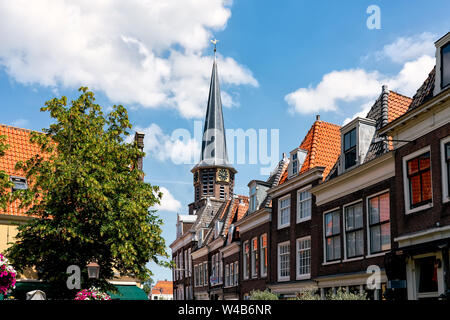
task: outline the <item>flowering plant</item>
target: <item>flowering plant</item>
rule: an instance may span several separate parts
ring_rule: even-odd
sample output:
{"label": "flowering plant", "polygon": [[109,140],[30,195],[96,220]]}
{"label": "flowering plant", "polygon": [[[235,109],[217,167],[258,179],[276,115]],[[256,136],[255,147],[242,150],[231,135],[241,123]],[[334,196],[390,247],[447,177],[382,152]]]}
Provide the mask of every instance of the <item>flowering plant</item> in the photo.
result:
{"label": "flowering plant", "polygon": [[12,288],[15,288],[16,280],[16,272],[12,266],[8,264],[8,259],[5,257],[0,253],[0,294],[6,295],[8,290]]}
{"label": "flowering plant", "polygon": [[89,288],[91,289],[84,289],[80,291],[76,294],[75,300],[111,300],[111,297],[106,293],[99,291],[100,290],[94,287]]}

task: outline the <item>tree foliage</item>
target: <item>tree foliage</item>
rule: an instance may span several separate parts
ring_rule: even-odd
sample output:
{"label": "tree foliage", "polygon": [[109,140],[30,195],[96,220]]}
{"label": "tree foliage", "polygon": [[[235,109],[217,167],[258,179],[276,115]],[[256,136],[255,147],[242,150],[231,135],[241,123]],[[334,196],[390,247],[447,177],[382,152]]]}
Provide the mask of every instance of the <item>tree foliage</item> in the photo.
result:
{"label": "tree foliage", "polygon": [[259,290],[252,290],[250,293],[250,300],[278,300],[278,296],[267,289],[263,291]]}
{"label": "tree foliage", "polygon": [[[146,266],[147,262],[153,261],[161,265],[167,265],[163,258],[168,257],[161,233],[162,220],[150,208],[159,202],[161,195],[158,187],[142,181],[143,172],[138,169],[138,157],[144,156],[135,143],[127,143],[126,139],[131,128],[126,108],[120,105],[113,107],[111,112],[104,114],[101,107],[95,103],[94,93],[82,86],[79,98],[68,105],[66,97],[56,98],[46,102],[41,111],[49,112],[54,121],[43,133],[33,133],[30,140],[40,146],[42,153],[22,163],[17,164],[16,168],[25,171],[30,188],[13,193],[14,197],[21,199],[21,205],[28,208],[27,214],[37,217],[19,228],[17,241],[6,253],[15,267],[20,271],[33,267],[37,270],[39,278],[51,283],[53,288],[58,288],[60,297],[72,295],[76,292],[69,292],[66,286],[67,275],[66,270],[69,265],[79,265],[82,272],[82,287],[87,288],[94,285],[104,290],[115,290],[106,280],[113,278],[115,270],[122,275],[130,275],[146,281],[152,274]],[[94,260],[100,265],[100,279],[89,280],[85,265]]]}

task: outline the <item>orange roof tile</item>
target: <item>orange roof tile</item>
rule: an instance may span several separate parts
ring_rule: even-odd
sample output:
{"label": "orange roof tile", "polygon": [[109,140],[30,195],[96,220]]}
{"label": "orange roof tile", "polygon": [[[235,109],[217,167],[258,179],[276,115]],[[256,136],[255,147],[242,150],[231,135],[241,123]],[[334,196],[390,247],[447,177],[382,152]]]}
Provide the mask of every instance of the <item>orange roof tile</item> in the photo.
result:
{"label": "orange roof tile", "polygon": [[158,281],[154,287],[153,286],[151,294],[163,294],[172,295],[173,293],[173,282],[171,281]]}
{"label": "orange roof tile", "polygon": [[[6,136],[6,140],[5,143],[10,146],[5,152],[4,156],[0,158],[0,170],[3,170],[8,175],[24,177],[24,173],[15,169],[15,166],[18,161],[25,161],[42,152],[37,144],[30,143],[30,138],[31,130],[9,126],[0,124],[0,135]],[[19,208],[19,202],[15,201],[7,207],[6,211],[0,210],[0,214],[20,216],[26,216],[27,208]]]}
{"label": "orange roof tile", "polygon": [[319,120],[316,120],[300,145],[300,148],[308,152],[304,162],[300,171],[302,173],[315,167],[325,167],[323,174],[324,180],[339,157],[341,146],[340,127],[341,126]]}
{"label": "orange roof tile", "polygon": [[392,91],[389,92],[388,101],[388,122],[390,122],[394,120],[405,113],[408,109],[411,104],[412,100],[413,99]]}

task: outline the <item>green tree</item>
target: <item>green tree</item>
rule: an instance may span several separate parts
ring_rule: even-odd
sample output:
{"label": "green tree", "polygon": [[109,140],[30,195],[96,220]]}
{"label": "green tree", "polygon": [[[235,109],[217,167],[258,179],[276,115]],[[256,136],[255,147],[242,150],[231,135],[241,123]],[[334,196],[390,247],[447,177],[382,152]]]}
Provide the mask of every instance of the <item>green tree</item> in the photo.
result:
{"label": "green tree", "polygon": [[250,300],[278,300],[278,296],[267,289],[263,291],[258,290],[254,290],[250,292]]}
{"label": "green tree", "polygon": [[[68,290],[66,285],[67,277],[66,270],[69,265],[78,265],[81,269],[83,289],[94,285],[102,290],[115,291],[114,287],[108,283],[106,279],[113,279],[115,269],[122,275],[129,275],[145,281],[153,274],[146,266],[148,261],[153,261],[160,265],[168,266],[164,240],[161,235],[162,221],[151,207],[158,203],[162,195],[158,187],[142,181],[143,172],[137,169],[138,157],[144,156],[135,143],[126,143],[131,127],[126,108],[120,105],[113,107],[111,112],[105,115],[99,105],[94,103],[94,93],[82,86],[79,98],[67,106],[67,97],[55,98],[47,102],[40,110],[49,112],[54,121],[48,128],[43,130],[45,134],[33,133],[30,140],[40,146],[43,155],[37,155],[25,162],[17,164],[16,168],[24,171],[31,188],[14,193],[13,197],[20,199],[23,206],[28,208],[27,214],[37,217],[19,228],[15,244],[8,249],[7,254],[15,268],[20,272],[33,267],[37,270],[39,278],[50,283],[60,298],[72,298],[75,292]],[[89,279],[85,265],[93,260],[100,265],[100,276],[98,280]]]}
{"label": "green tree", "polygon": [[152,288],[154,281],[152,278],[150,278],[146,280],[143,284],[142,288],[147,295],[149,295],[152,289]]}

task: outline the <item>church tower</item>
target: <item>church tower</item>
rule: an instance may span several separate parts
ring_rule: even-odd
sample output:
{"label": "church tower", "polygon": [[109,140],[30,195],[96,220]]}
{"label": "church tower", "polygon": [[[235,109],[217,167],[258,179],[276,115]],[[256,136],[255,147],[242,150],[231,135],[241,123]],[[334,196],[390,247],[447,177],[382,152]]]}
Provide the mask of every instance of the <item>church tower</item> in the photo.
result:
{"label": "church tower", "polygon": [[[234,178],[236,171],[228,162],[225,133],[222,109],[221,95],[217,67],[216,57],[214,57],[210,85],[209,95],[203,133],[200,161],[191,171],[193,173],[194,195],[194,204],[208,198],[225,201],[231,198],[233,194]],[[214,47],[214,54],[216,50]]]}

